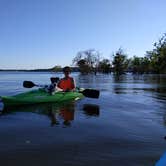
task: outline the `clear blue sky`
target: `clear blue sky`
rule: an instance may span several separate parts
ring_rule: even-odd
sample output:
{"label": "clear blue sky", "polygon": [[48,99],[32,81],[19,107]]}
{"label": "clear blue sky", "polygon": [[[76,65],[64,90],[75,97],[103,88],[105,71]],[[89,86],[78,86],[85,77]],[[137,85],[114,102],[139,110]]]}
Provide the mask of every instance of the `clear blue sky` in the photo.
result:
{"label": "clear blue sky", "polygon": [[0,69],[7,69],[11,68],[20,69],[48,68],[57,65],[71,65],[73,59],[79,51],[93,48],[101,52],[103,57],[107,58],[120,47],[122,47],[129,57],[135,55],[140,56],[144,56],[145,52],[153,48],[153,43],[159,39],[162,34],[166,32],[166,0],[0,0]]}

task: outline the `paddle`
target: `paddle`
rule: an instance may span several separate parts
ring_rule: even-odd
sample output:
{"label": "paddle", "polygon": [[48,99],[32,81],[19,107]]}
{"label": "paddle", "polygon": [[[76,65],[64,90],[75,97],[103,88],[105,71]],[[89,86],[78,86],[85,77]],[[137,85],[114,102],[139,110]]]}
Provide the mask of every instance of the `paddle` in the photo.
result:
{"label": "paddle", "polygon": [[[38,85],[34,83],[31,81],[24,81],[23,83],[23,87],[27,88],[31,88],[35,86],[40,87],[45,87],[42,85]],[[59,77],[51,77],[50,80],[53,84],[55,82],[56,84],[59,80]]]}
{"label": "paddle", "polygon": [[[85,97],[94,98],[99,98],[99,94],[100,94],[99,90],[89,89],[85,89],[78,92],[82,93]],[[40,87],[42,86],[40,85],[38,85],[34,83],[31,81],[24,81],[23,83],[23,87],[27,88],[31,88],[35,86]]]}
{"label": "paddle", "polygon": [[35,86],[40,86],[35,84],[31,81],[24,81],[23,83],[23,87],[27,88],[31,88]]}

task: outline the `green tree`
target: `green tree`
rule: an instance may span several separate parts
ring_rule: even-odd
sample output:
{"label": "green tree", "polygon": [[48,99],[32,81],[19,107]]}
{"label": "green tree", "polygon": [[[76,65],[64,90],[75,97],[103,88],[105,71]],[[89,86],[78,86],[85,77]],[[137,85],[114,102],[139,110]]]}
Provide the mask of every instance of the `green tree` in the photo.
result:
{"label": "green tree", "polygon": [[150,64],[152,72],[157,73],[166,73],[166,32],[159,40],[158,42],[154,43],[154,49],[151,51],[147,51],[146,53],[146,57],[149,58],[150,62]]}
{"label": "green tree", "polygon": [[93,49],[91,49],[87,50],[78,52],[76,56],[73,60],[73,63],[79,67],[81,73],[86,73],[95,72],[99,64],[100,57],[100,53],[97,51]]}
{"label": "green tree", "polygon": [[115,74],[119,75],[124,74],[127,68],[128,64],[127,56],[121,48],[116,52],[115,56],[113,53],[113,63],[112,61],[113,66],[113,70]]}
{"label": "green tree", "polygon": [[131,63],[130,64],[131,66],[130,67],[133,73],[136,74],[134,73],[139,73],[140,69],[140,65],[141,61],[140,63],[140,58],[136,56],[135,55],[132,59],[131,57]]}
{"label": "green tree", "polygon": [[140,57],[134,56],[134,57],[130,59],[129,67],[131,71],[135,74],[139,74],[148,73],[149,71],[150,66],[150,62],[148,58],[146,57]]}
{"label": "green tree", "polygon": [[87,62],[86,60],[82,59],[78,61],[77,64],[81,73],[84,74],[85,74],[89,73],[91,69],[90,68],[90,67]]}
{"label": "green tree", "polygon": [[55,67],[51,68],[52,71],[57,72],[58,72],[62,71],[62,67],[60,66],[53,66]]}
{"label": "green tree", "polygon": [[109,60],[107,59],[103,59],[103,60],[99,62],[99,66],[98,67],[99,71],[100,71],[104,73],[109,73],[111,70],[111,65]]}

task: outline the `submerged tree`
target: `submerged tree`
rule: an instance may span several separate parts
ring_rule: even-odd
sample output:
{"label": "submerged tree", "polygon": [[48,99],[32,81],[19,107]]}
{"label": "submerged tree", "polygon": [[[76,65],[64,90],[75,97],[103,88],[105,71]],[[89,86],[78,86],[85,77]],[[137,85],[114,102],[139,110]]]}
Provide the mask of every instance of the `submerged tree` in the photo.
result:
{"label": "submerged tree", "polygon": [[111,72],[111,65],[109,60],[107,59],[103,59],[103,60],[99,62],[99,64],[98,68],[100,72],[107,73]]}
{"label": "submerged tree", "polygon": [[147,58],[149,58],[150,62],[150,64],[152,72],[157,73],[166,73],[166,32],[159,40],[159,41],[154,44],[154,49],[151,51],[147,51],[146,54]]}
{"label": "submerged tree", "polygon": [[130,63],[129,63],[128,67],[133,74],[139,74],[148,73],[150,69],[150,62],[148,58],[146,57],[140,57],[134,56],[134,57],[130,59]]}
{"label": "submerged tree", "polygon": [[78,61],[77,64],[79,68],[80,72],[84,74],[89,73],[90,69],[91,70],[88,64],[87,65],[87,61],[83,59],[82,59]]}
{"label": "submerged tree", "polygon": [[97,51],[93,49],[91,49],[87,50],[78,52],[76,56],[73,60],[73,63],[79,67],[81,73],[86,73],[95,72],[98,66],[100,58],[100,53]]}
{"label": "submerged tree", "polygon": [[113,63],[112,61],[113,66],[113,70],[115,74],[119,75],[124,74],[127,68],[128,64],[127,56],[121,48],[115,53],[117,54],[113,55]]}

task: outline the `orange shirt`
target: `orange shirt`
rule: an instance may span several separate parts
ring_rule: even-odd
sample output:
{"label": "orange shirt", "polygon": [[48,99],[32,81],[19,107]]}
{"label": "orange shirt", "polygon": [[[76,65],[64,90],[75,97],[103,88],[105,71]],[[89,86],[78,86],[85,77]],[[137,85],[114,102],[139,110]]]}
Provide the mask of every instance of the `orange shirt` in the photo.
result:
{"label": "orange shirt", "polygon": [[74,81],[72,77],[67,77],[69,78],[64,78],[60,80],[57,86],[61,89],[65,90],[63,91],[68,90],[73,90],[75,87]]}

